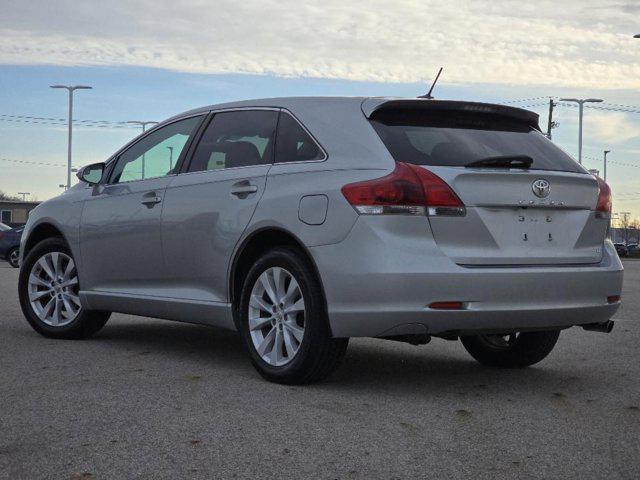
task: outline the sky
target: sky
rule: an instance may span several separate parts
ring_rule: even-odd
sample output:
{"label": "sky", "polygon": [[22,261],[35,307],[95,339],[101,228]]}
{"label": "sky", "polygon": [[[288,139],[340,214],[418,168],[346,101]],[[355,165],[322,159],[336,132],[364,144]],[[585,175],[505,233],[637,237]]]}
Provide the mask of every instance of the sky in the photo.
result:
{"label": "sky", "polygon": [[[51,84],[89,84],[93,89],[76,93],[73,117],[82,121],[74,129],[74,164],[78,166],[103,160],[140,132],[137,128],[119,122],[130,120],[160,120],[190,108],[231,100],[288,95],[416,96],[424,93],[440,65],[445,69],[435,93],[437,98],[497,102],[531,109],[541,114],[541,125],[546,126],[548,97],[600,97],[606,102],[585,110],[584,166],[602,170],[602,150],[610,150],[608,180],[614,192],[614,211],[629,211],[640,218],[640,39],[631,38],[640,31],[640,2],[620,0],[578,0],[525,2],[501,0],[395,1],[364,1],[214,0],[152,1],[0,1],[0,190],[10,194],[26,191],[42,201],[61,192],[58,185],[66,182],[66,91],[48,89]],[[553,115],[560,125],[553,132],[554,141],[577,158],[577,108],[561,103]]]}

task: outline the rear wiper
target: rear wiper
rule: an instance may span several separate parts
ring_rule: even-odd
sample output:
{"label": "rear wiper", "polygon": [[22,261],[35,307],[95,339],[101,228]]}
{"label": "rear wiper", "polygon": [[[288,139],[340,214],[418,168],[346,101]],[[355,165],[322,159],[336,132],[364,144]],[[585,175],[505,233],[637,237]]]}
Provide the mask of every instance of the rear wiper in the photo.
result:
{"label": "rear wiper", "polygon": [[500,156],[488,157],[483,159],[477,160],[465,165],[468,168],[518,168],[527,169],[533,164],[533,158],[526,155],[510,155],[506,156]]}

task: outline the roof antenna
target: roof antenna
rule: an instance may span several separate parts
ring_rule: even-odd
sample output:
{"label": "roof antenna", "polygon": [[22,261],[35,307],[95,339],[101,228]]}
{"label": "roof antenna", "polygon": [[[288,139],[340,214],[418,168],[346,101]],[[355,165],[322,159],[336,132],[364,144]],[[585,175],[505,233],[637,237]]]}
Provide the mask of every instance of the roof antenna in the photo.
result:
{"label": "roof antenna", "polygon": [[417,97],[417,98],[434,99],[434,98],[431,94],[438,80],[443,69],[441,66],[436,77],[432,84],[430,89],[427,94],[420,96]]}

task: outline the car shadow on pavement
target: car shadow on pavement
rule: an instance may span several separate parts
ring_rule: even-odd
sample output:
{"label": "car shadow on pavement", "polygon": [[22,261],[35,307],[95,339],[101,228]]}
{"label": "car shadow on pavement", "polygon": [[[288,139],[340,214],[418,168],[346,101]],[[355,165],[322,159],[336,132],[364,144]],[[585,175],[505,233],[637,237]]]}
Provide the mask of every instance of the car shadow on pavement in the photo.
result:
{"label": "car shadow on pavement", "polygon": [[[492,369],[479,365],[462,350],[452,352],[453,342],[448,345],[435,344],[417,347],[382,340],[358,339],[351,342],[345,358],[338,370],[326,381],[312,387],[328,391],[360,387],[370,395],[372,388],[384,390],[388,388],[413,390],[427,387],[434,392],[458,387],[465,390],[492,387],[534,391],[545,385],[561,384],[566,373],[541,364],[527,369],[506,370]],[[204,368],[208,366],[229,369],[231,374],[249,375],[259,379],[259,375],[253,371],[241,340],[237,333],[215,328],[157,320],[143,320],[133,323],[112,322],[92,340],[101,343],[108,342],[111,348],[122,349],[129,355],[162,355],[165,361],[191,361]]]}

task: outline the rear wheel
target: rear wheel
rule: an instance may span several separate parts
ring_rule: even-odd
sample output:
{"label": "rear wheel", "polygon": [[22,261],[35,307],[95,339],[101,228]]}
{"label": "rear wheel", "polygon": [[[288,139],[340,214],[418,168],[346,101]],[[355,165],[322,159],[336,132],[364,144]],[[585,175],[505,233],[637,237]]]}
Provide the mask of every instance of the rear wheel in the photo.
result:
{"label": "rear wheel", "polygon": [[19,295],[22,311],[32,328],[44,336],[54,338],[85,338],[91,336],[103,327],[109,319],[109,312],[87,310],[82,307],[79,296],[79,279],[74,259],[65,242],[59,238],[51,238],[40,242],[31,250],[24,260],[19,277]]}
{"label": "rear wheel", "polygon": [[504,334],[485,334],[473,336],[461,336],[461,342],[470,355],[480,363],[491,367],[508,368],[523,368],[539,362],[549,355],[559,338],[560,330],[553,331],[531,332]]}
{"label": "rear wheel", "polygon": [[7,259],[8,262],[12,267],[17,268],[19,267],[19,248],[15,247],[8,252]]}
{"label": "rear wheel", "polygon": [[278,383],[301,384],[321,381],[337,368],[347,348],[348,339],[337,339],[331,337],[320,284],[309,262],[296,248],[282,247],[273,250],[262,256],[250,270],[245,280],[240,300],[240,311],[241,332],[253,364],[264,378]]}

